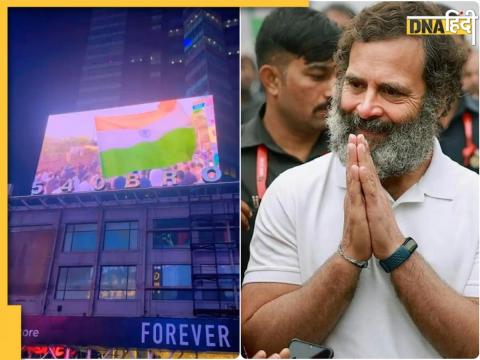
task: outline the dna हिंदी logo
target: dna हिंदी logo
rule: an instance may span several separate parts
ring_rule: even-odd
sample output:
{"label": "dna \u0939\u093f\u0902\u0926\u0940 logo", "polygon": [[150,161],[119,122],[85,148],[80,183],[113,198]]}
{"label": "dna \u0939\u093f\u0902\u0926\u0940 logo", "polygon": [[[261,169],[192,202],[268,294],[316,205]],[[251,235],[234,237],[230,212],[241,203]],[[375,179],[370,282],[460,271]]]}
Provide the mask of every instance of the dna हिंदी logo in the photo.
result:
{"label": "dna \u0939\u093f\u0902\u0926\u0940 logo", "polygon": [[445,16],[407,16],[407,35],[471,35],[472,39],[472,46],[474,46],[476,34],[475,27],[478,17],[473,10],[459,11],[451,9],[446,12]]}

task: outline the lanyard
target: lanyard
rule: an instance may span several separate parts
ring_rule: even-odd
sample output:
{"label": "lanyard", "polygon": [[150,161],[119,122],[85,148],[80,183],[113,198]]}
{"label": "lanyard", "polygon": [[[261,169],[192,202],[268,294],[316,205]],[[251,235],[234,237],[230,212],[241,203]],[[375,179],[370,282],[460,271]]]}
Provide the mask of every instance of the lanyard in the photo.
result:
{"label": "lanyard", "polygon": [[465,167],[470,165],[471,158],[474,154],[478,147],[473,143],[473,135],[472,114],[468,112],[465,112],[462,117],[464,127],[465,139],[465,146],[462,150],[462,154],[464,161]]}
{"label": "lanyard", "polygon": [[257,193],[260,200],[263,196],[266,190],[266,184],[268,165],[268,152],[266,147],[262,144],[257,147],[256,170],[256,181]]}

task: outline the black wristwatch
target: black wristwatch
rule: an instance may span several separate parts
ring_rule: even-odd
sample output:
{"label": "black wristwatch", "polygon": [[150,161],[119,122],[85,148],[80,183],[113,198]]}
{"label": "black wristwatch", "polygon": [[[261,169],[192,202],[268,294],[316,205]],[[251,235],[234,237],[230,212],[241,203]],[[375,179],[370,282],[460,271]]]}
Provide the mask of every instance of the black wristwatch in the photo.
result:
{"label": "black wristwatch", "polygon": [[399,266],[408,259],[418,246],[414,239],[408,236],[405,241],[392,255],[385,259],[379,261],[382,268],[388,273],[389,273]]}

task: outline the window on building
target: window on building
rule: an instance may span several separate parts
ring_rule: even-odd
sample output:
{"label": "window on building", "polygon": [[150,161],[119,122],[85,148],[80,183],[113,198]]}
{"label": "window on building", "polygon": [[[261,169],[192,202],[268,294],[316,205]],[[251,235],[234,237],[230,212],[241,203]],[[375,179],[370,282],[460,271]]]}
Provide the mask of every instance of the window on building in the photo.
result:
{"label": "window on building", "polygon": [[191,265],[158,265],[153,267],[153,286],[161,288],[158,290],[154,290],[152,298],[155,300],[192,300],[192,295],[191,286],[192,282],[191,277]]}
{"label": "window on building", "polygon": [[100,284],[100,293],[99,295],[100,299],[136,299],[136,266],[103,266],[102,268]]}
{"label": "window on building", "polygon": [[168,248],[188,248],[190,245],[190,231],[157,231],[159,232],[154,232],[153,237],[153,249]]}
{"label": "window on building", "polygon": [[195,293],[195,300],[204,301],[218,301],[219,299],[220,292],[216,290],[196,290]]}
{"label": "window on building", "polygon": [[197,243],[205,244],[210,243],[222,243],[229,242],[228,233],[225,229],[219,230],[215,230],[206,230],[196,231],[196,230],[192,232],[193,241],[192,242],[196,244]]}
{"label": "window on building", "polygon": [[71,300],[90,299],[90,291],[93,271],[93,267],[88,266],[86,267],[60,267],[59,272],[55,297],[58,300]]}
{"label": "window on building", "polygon": [[232,278],[219,278],[218,281],[218,287],[222,289],[231,289],[238,288],[239,286],[238,279]]}
{"label": "window on building", "polygon": [[239,269],[238,264],[233,264],[235,265],[219,265],[217,266],[217,270],[218,274],[239,274]]}
{"label": "window on building", "polygon": [[96,251],[96,245],[97,225],[94,223],[90,223],[88,224],[71,224],[67,225],[64,246],[64,251],[67,252]]}
{"label": "window on building", "polygon": [[234,291],[224,290],[222,291],[220,291],[220,300],[223,301],[231,302],[235,301],[235,293]]}
{"label": "window on building", "polygon": [[153,224],[154,228],[189,228],[190,224],[190,222],[189,218],[164,218],[162,219],[155,219],[153,220]]}
{"label": "window on building", "polygon": [[104,250],[122,250],[137,249],[138,237],[138,221],[131,221],[129,222],[107,222],[105,226],[105,231]]}

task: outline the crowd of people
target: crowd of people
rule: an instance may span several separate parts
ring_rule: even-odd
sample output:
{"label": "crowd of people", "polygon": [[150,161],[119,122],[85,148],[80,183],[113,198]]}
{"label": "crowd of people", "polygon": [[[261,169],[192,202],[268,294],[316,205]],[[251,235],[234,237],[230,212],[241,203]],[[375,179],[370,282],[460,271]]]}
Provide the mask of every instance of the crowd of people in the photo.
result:
{"label": "crowd of people", "polygon": [[40,166],[33,185],[32,192],[37,195],[44,194],[57,194],[77,192],[84,192],[106,190],[117,190],[131,187],[136,188],[160,187],[164,186],[187,185],[200,184],[205,182],[202,172],[206,167],[213,166],[218,163],[211,150],[205,151],[197,150],[194,154],[191,161],[179,163],[166,168],[158,169],[151,169],[136,171],[127,174],[105,179],[102,176],[101,166],[98,159],[92,160],[88,167],[83,162],[69,161],[64,160],[60,163],[56,164],[55,168],[47,167],[45,163]]}

